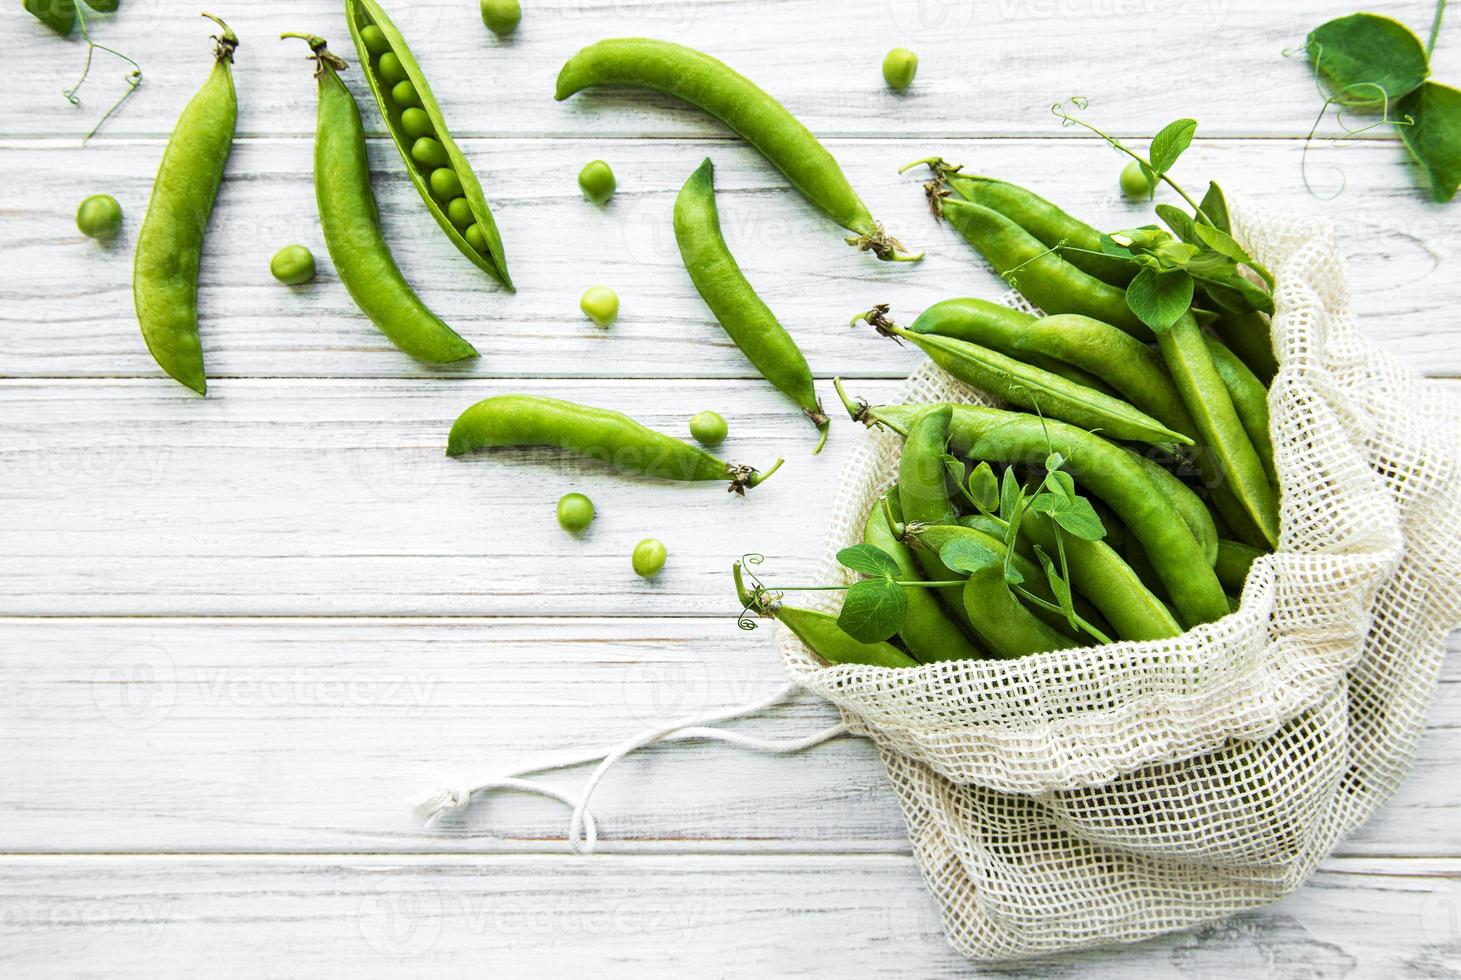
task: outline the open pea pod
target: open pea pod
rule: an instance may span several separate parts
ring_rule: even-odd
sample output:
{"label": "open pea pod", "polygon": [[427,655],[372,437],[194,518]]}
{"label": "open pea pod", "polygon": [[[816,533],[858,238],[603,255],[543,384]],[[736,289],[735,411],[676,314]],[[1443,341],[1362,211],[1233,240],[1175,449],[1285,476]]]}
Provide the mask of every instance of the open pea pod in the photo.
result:
{"label": "open pea pod", "polygon": [[[514,289],[507,267],[501,238],[477,177],[453,140],[425,77],[397,28],[375,0],[344,0],[347,20],[366,78],[390,134],[405,163],[408,174],[430,212],[450,240],[463,254],[509,289]],[[404,101],[398,97],[401,81],[392,82],[383,71],[382,59],[386,60],[391,75],[409,83],[412,91]],[[436,146],[424,145],[425,152],[412,150],[423,139],[435,141]],[[413,112],[408,126],[407,110],[418,109],[425,118]],[[449,173],[444,177],[434,177],[441,170]],[[394,64],[386,55],[394,55]]]}

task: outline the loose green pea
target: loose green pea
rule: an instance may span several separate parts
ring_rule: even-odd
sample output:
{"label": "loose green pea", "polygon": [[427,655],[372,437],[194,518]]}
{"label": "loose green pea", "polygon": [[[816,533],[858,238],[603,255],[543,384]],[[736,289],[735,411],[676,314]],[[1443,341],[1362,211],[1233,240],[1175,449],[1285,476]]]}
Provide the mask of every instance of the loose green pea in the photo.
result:
{"label": "loose green pea", "polygon": [[316,273],[316,263],[311,251],[305,246],[295,244],[281,249],[272,259],[270,265],[271,274],[280,282],[289,285],[300,285],[313,279]]}
{"label": "loose green pea", "polygon": [[411,107],[404,110],[401,115],[402,129],[413,138],[434,136],[435,130],[429,115],[423,109]]}
{"label": "loose green pea", "polygon": [[716,412],[707,410],[699,413],[692,417],[689,424],[690,433],[695,440],[708,447],[715,447],[724,441],[728,434],[728,426],[724,418]]}
{"label": "loose green pea", "polygon": [[913,83],[918,67],[918,59],[915,53],[905,48],[894,48],[888,52],[883,61],[882,72],[888,86],[897,91],[904,91]]}
{"label": "loose green pea", "polygon": [[403,80],[394,84],[391,89],[391,98],[399,106],[420,108],[422,103],[414,85],[408,80]]}
{"label": "loose green pea", "polygon": [[432,193],[441,200],[445,201],[463,195],[463,187],[460,179],[454,170],[449,167],[442,167],[432,171],[429,178],[429,183]]}
{"label": "loose green pea", "polygon": [[557,520],[563,530],[573,533],[581,532],[586,529],[596,516],[595,508],[590,498],[580,493],[575,492],[564,495],[557,504]]}
{"label": "loose green pea", "polygon": [[431,168],[449,167],[451,161],[443,144],[430,136],[424,136],[415,140],[410,149],[410,154],[413,160],[424,167]]}
{"label": "loose green pea", "polygon": [[386,84],[393,86],[407,79],[407,73],[398,55],[391,51],[387,51],[379,56],[377,71]]}
{"label": "loose green pea", "polygon": [[587,198],[595,204],[604,204],[611,198],[617,187],[616,179],[610,166],[604,160],[594,160],[584,166],[578,176],[579,185]]}
{"label": "loose green pea", "polygon": [[654,576],[664,567],[667,557],[667,550],[664,544],[659,539],[647,538],[637,544],[633,551],[631,561],[635,573],[642,577],[649,578]]}
{"label": "loose green pea", "polygon": [[485,24],[494,34],[501,35],[511,34],[520,23],[522,12],[519,0],[481,0],[480,7],[482,18]]}
{"label": "loose green pea", "polygon": [[613,290],[603,286],[592,286],[582,295],[580,305],[582,311],[600,327],[606,328],[614,322],[619,312],[619,298]]}
{"label": "loose green pea", "polygon": [[371,55],[379,56],[390,50],[390,44],[383,31],[375,25],[369,25],[361,29],[361,37]]}
{"label": "loose green pea", "polygon": [[1125,166],[1121,172],[1119,181],[1122,192],[1128,199],[1139,200],[1149,198],[1153,188],[1152,184],[1138,162],[1134,160]]}
{"label": "loose green pea", "polygon": [[464,197],[458,197],[449,201],[446,207],[446,211],[450,221],[459,231],[474,225],[475,218],[470,205]]}
{"label": "loose green pea", "polygon": [[122,222],[122,209],[114,197],[103,193],[85,198],[77,210],[76,220],[78,228],[84,235],[100,241],[110,240],[119,233]]}
{"label": "loose green pea", "polygon": [[463,232],[463,236],[469,245],[478,252],[485,254],[488,248],[487,240],[480,224],[474,223]]}

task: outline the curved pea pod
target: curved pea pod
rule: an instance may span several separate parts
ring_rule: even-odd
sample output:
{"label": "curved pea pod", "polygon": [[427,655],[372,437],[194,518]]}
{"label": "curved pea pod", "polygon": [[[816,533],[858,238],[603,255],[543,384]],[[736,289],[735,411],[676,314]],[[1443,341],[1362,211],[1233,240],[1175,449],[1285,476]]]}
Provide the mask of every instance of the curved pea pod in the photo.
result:
{"label": "curved pea pod", "polygon": [[[924,663],[944,660],[973,659],[985,655],[965,635],[962,629],[931,590],[921,587],[904,588],[908,608],[898,637],[914,658]],[[889,492],[886,511],[880,504],[875,504],[865,523],[863,541],[878,548],[891,557],[898,566],[901,579],[918,580],[923,578],[915,556],[907,544],[897,538],[894,528],[889,525],[889,516],[898,521],[901,512],[897,509],[896,490]]]}
{"label": "curved pea pod", "polygon": [[945,176],[945,182],[964,199],[1000,212],[1018,224],[1049,248],[1058,248],[1061,258],[1090,275],[1113,286],[1125,288],[1136,275],[1138,268],[1135,263],[1102,253],[1101,231],[1072,216],[1048,200],[1021,186],[989,177],[952,172]]}
{"label": "curved pea pod", "polygon": [[1270,413],[1267,402],[1268,389],[1251,369],[1230,349],[1217,339],[1207,335],[1205,339],[1215,368],[1231,398],[1241,423],[1262,463],[1271,483],[1278,484],[1270,426]]}
{"label": "curved pea pod", "polygon": [[835,616],[824,612],[782,605],[751,594],[744,584],[740,564],[733,565],[733,573],[739,598],[745,608],[777,619],[822,659],[833,665],[850,664],[896,668],[917,667],[919,663],[897,647],[887,642],[865,643],[854,638],[841,629]]}
{"label": "curved pea pod", "polygon": [[979,345],[936,334],[915,332],[884,321],[876,326],[881,333],[909,341],[924,351],[935,363],[956,378],[1012,404],[1089,429],[1099,430],[1109,438],[1157,445],[1192,444],[1193,439],[1168,427],[1125,401],[1077,383],[1055,373]]}
{"label": "curved pea pod", "polygon": [[1213,515],[1196,491],[1155,460],[1131,452],[1131,456],[1138,461],[1155,488],[1165,496],[1180,516],[1202,548],[1209,565],[1216,561],[1219,535]]}
{"label": "curved pea pod", "polygon": [[480,448],[540,446],[563,449],[605,464],[619,471],[679,481],[728,480],[732,492],[740,493],[763,482],[782,464],[780,459],[767,471],[729,464],[701,448],[650,429],[619,412],[541,396],[510,394],[484,399],[465,410],[451,426],[446,454],[455,457]]}
{"label": "curved pea pod", "polygon": [[1235,592],[1241,591],[1254,562],[1266,552],[1238,541],[1223,539],[1219,542],[1219,556],[1215,568],[1220,580],[1226,588]]}
{"label": "curved pea pod", "polygon": [[886,234],[852,187],[834,157],[794,115],[755,83],[706,53],[674,43],[648,38],[604,39],[580,50],[564,64],[557,78],[555,99],[561,101],[586,88],[604,85],[625,85],[664,93],[695,106],[723,121],[777,167],[804,197],[856,237],[848,242],[885,260],[915,260],[922,255],[906,256],[900,243]]}
{"label": "curved pea pod", "polygon": [[997,274],[1047,314],[1078,313],[1111,324],[1144,341],[1152,339],[1152,331],[1127,307],[1124,289],[1103,282],[1071,264],[1018,224],[998,211],[957,198],[942,199],[939,209],[942,215],[994,268]]}
{"label": "curved pea pod", "polygon": [[[509,289],[514,289],[507,267],[502,240],[478,178],[449,133],[445,119],[425,77],[400,32],[375,0],[345,0],[346,19],[367,81],[391,137],[401,155],[408,174],[424,204],[450,241],[471,261]],[[442,168],[419,163],[410,150],[418,138],[406,132],[402,116],[406,108],[418,108],[429,117],[432,131],[429,138],[436,139],[445,154],[445,167],[454,172],[461,189],[459,196],[443,203],[434,193],[429,182],[433,171]],[[391,52],[398,58],[406,79],[411,83],[420,105],[415,107],[401,105],[390,95],[390,87],[379,74],[380,57]],[[389,51],[372,55],[362,36],[362,30],[371,25],[381,30],[389,45]],[[457,227],[447,209],[453,200],[464,200],[470,211],[471,223]]]}
{"label": "curved pea pod", "polygon": [[764,378],[794,401],[821,434],[814,454],[822,451],[830,424],[816,393],[812,373],[800,348],[747,280],[722,235],[714,188],[712,162],[708,157],[686,181],[676,198],[673,211],[674,235],[685,266],[697,290],[725,332]]}
{"label": "curved pea pod", "polygon": [[181,113],[159,166],[148,210],[137,239],[133,275],[134,303],[143,339],[155,360],[170,376],[200,394],[206,394],[206,376],[199,333],[197,301],[199,267],[206,230],[232,147],[237,117],[237,99],[231,69],[237,38],[222,22],[212,17],[223,29],[216,39],[215,63],[207,80]]}

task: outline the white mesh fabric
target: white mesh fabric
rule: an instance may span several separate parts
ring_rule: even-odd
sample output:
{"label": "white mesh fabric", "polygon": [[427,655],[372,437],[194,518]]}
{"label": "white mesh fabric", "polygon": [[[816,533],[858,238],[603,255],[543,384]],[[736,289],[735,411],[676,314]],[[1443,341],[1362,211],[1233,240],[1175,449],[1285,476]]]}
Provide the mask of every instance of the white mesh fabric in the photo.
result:
{"label": "white mesh fabric", "polygon": [[[1175,639],[1063,651],[1008,661],[954,661],[901,670],[822,664],[786,630],[778,633],[790,677],[838,705],[852,728],[874,738],[903,807],[917,858],[954,946],[970,958],[1001,959],[1146,938],[1275,900],[1297,887],[1338,840],[1390,798],[1410,763],[1449,632],[1461,619],[1461,399],[1404,369],[1363,341],[1349,308],[1347,284],[1333,229],[1325,224],[1237,209],[1237,234],[1278,277],[1274,336],[1282,367],[1269,398],[1282,494],[1282,547],[1253,566],[1238,612]],[[871,430],[839,481],[822,578],[847,581],[833,555],[859,538],[867,511],[895,477],[899,438]],[[905,401],[986,401],[927,363],[906,383]]]}

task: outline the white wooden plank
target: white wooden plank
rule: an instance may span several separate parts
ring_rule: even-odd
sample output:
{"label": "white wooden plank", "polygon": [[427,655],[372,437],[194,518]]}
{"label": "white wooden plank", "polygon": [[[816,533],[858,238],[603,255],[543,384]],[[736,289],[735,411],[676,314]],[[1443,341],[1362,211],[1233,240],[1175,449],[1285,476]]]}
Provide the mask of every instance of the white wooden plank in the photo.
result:
{"label": "white wooden plank", "polygon": [[[522,27],[511,41],[495,41],[478,19],[476,4],[442,0],[385,3],[404,31],[455,128],[465,134],[700,135],[719,132],[714,123],[663,98],[623,94],[579,96],[560,106],[551,101],[558,69],[575,50],[602,37],[652,36],[706,49],[759,82],[820,135],[935,133],[951,135],[1047,134],[1058,128],[1048,106],[1076,94],[1093,99],[1095,118],[1121,134],[1151,133],[1178,115],[1195,116],[1212,134],[1302,136],[1322,103],[1307,63],[1282,56],[1322,22],[1353,9],[1320,0],[1290,0],[1279,7],[1259,0],[1002,0],[956,3],[900,3],[848,0],[832,11],[813,0],[746,8],[707,0],[555,0],[527,5]],[[309,133],[314,92],[300,42],[276,40],[280,31],[311,31],[328,37],[339,53],[354,61],[340,4],[301,5],[280,0],[252,0],[222,10],[242,40],[236,71],[244,133]],[[191,6],[150,3],[98,20],[97,38],[139,60],[147,76],[143,87],[105,133],[165,135],[208,69],[210,27]],[[77,109],[59,95],[79,71],[83,47],[63,42],[12,5],[4,14],[13,86],[0,112],[0,134],[81,136],[122,88],[122,64],[103,58]],[[888,92],[879,73],[882,55],[894,45],[911,46],[921,57],[917,83],[904,97]],[[1386,3],[1385,11],[1425,34],[1435,5],[1427,0]],[[1456,78],[1461,59],[1453,28],[1438,46],[1436,76]]]}
{"label": "white wooden plank", "polygon": [[[402,266],[428,303],[480,348],[480,361],[444,369],[417,364],[391,346],[354,307],[329,265],[316,218],[308,140],[242,140],[234,153],[209,236],[200,297],[206,362],[211,377],[523,377],[527,376],[748,377],[755,373],[710,317],[682,266],[669,224],[674,195],[692,168],[708,153],[715,159],[725,232],[753,283],[802,345],[817,375],[902,377],[918,360],[913,353],[846,324],[853,312],[886,301],[906,320],[933,302],[956,295],[999,296],[1005,287],[952,231],[935,225],[924,206],[919,175],[897,176],[898,165],[937,152],[985,172],[1026,182],[1105,228],[1150,221],[1150,213],[1121,200],[1114,183],[1120,160],[1091,142],[1044,140],[836,142],[834,148],[877,215],[908,242],[931,253],[922,264],[890,266],[843,246],[842,231],[808,205],[750,150],[735,141],[469,141],[464,145],[486,178],[520,292],[509,296],[458,255],[424,211],[393,150],[379,141],[373,148],[384,220]],[[104,177],[96,171],[99,151],[50,142],[0,144],[0,377],[133,377],[164,378],[140,339],[130,298],[131,248],[145,210],[162,143],[109,143]],[[1302,147],[1294,141],[1200,141],[1181,168],[1193,187],[1211,176],[1262,206],[1338,220],[1357,310],[1371,336],[1431,375],[1461,375],[1461,327],[1454,316],[1460,224],[1442,206],[1424,202],[1398,149],[1373,142],[1314,151],[1309,175],[1327,195],[1333,188],[1331,167],[1341,167],[1349,186],[1337,201],[1318,200],[1303,189]],[[103,247],[78,235],[73,220],[77,202],[100,189],[116,194],[128,215],[122,239]],[[299,240],[315,250],[322,272],[318,282],[300,289],[280,286],[268,274],[268,260],[279,247]],[[620,193],[605,210],[585,203],[574,180],[578,166],[595,154],[609,158],[619,173]],[[622,296],[623,317],[609,332],[594,328],[577,308],[582,290],[595,283],[611,284]]]}
{"label": "white wooden plank", "polygon": [[[552,755],[607,746],[661,720],[761,699],[785,683],[768,628],[747,635],[727,617],[709,620],[0,620],[0,692],[6,705],[0,751],[10,762],[0,788],[3,848],[11,852],[565,852],[566,810],[557,804],[511,793],[483,801],[424,830],[409,818],[406,800],[420,791]],[[842,739],[797,755],[766,757],[714,743],[682,743],[630,756],[609,777],[595,803],[606,851],[639,853],[860,851],[909,852],[898,806],[868,742]],[[1461,790],[1450,776],[1461,749],[1461,659],[1452,657],[1424,736],[1415,773],[1384,813],[1342,846],[1339,853],[1446,857],[1461,853]],[[803,696],[734,728],[773,738],[798,739],[837,721],[832,708]],[[546,784],[577,792],[587,767],[544,777]]]}
{"label": "white wooden plank", "polygon": [[1331,860],[1302,891],[1275,905],[1201,929],[1128,947],[995,968],[978,968],[958,957],[942,940],[938,917],[909,857],[815,855],[771,858],[393,858],[10,858],[0,861],[1,962],[13,978],[92,974],[103,963],[108,976],[124,977],[318,975],[540,976],[667,977],[700,976],[869,976],[1062,978],[1211,977],[1256,980],[1278,977],[1449,977],[1461,964],[1461,934],[1454,914],[1461,889],[1461,862]]}

